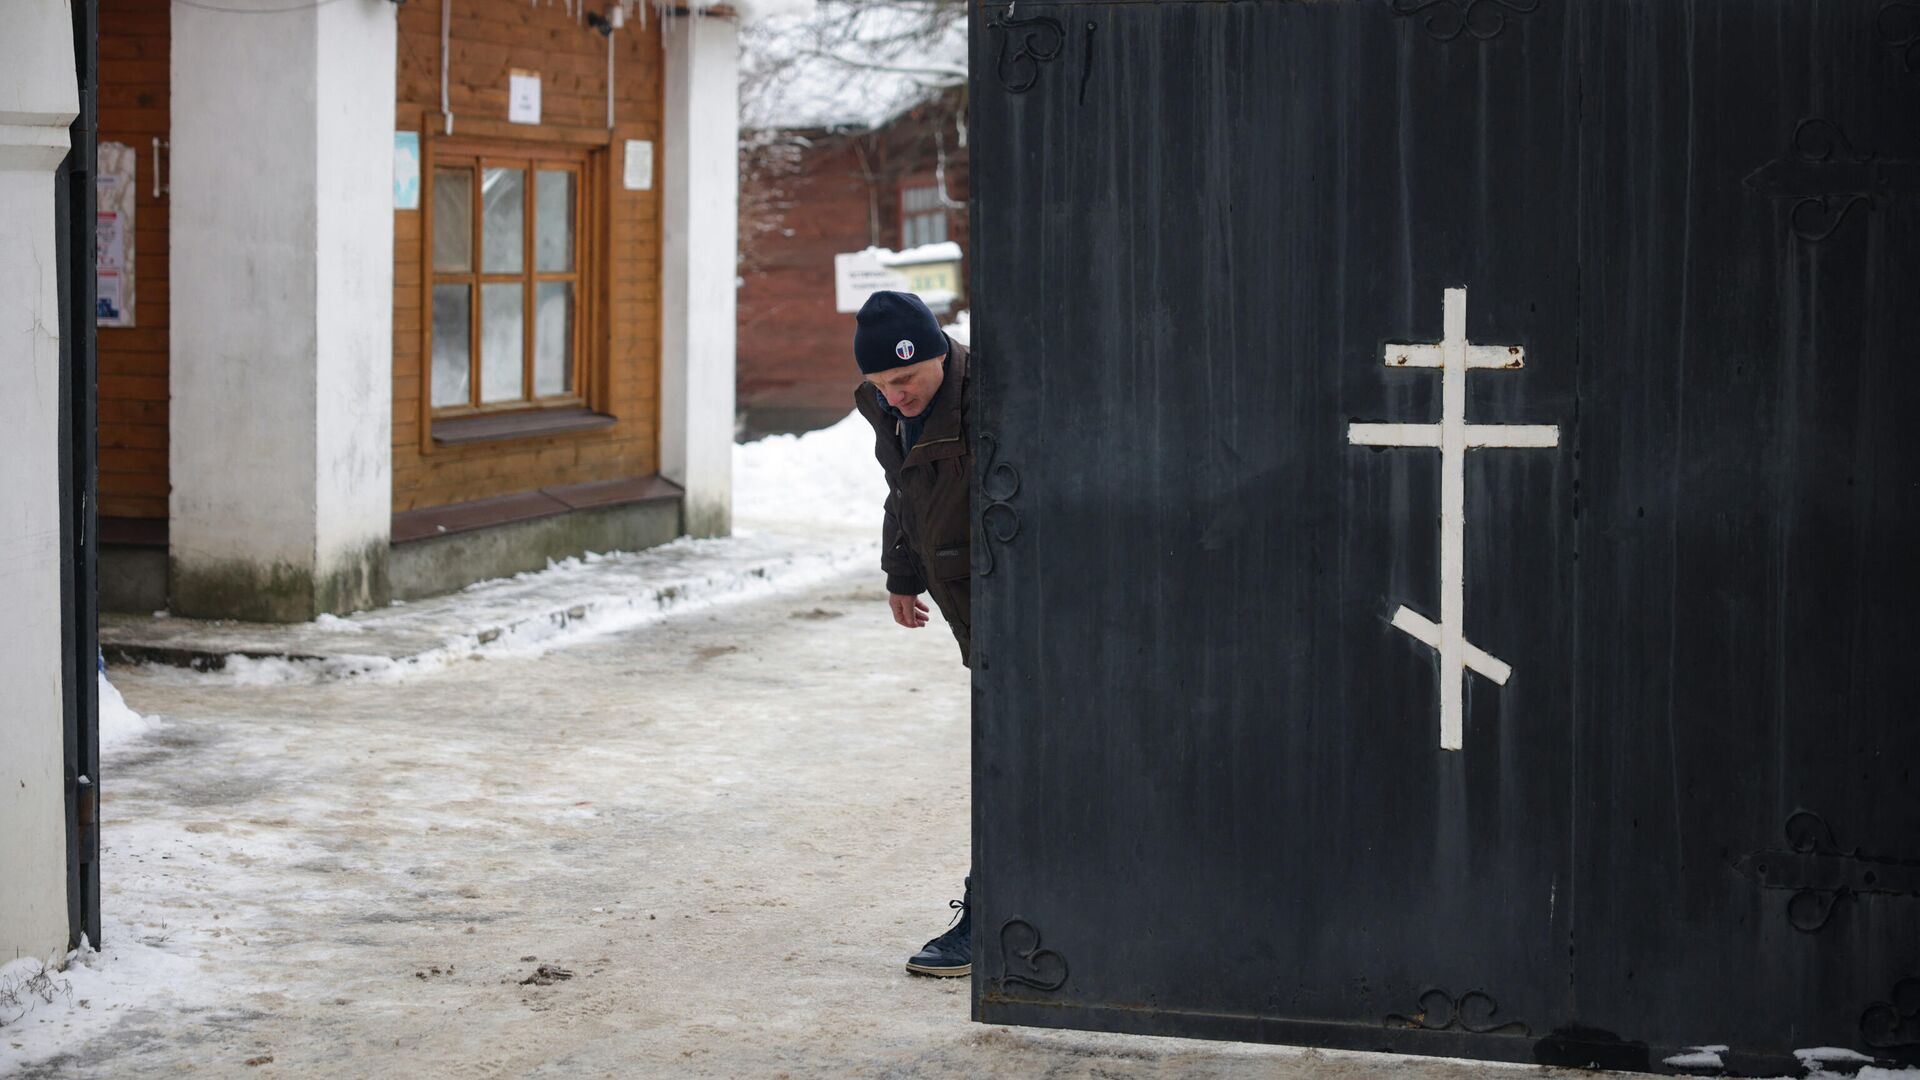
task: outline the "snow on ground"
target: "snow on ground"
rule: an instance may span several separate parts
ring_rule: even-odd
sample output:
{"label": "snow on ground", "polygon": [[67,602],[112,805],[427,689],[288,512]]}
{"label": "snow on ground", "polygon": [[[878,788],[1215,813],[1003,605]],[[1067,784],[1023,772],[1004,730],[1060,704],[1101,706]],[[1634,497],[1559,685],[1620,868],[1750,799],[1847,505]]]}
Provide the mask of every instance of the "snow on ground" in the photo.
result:
{"label": "snow on ground", "polygon": [[734,448],[734,476],[737,521],[748,529],[777,529],[784,525],[841,525],[871,528],[876,542],[888,487],[874,457],[874,431],[857,413],[851,413],[833,426],[799,436],[777,435]]}
{"label": "snow on ground", "polygon": [[99,715],[99,740],[101,751],[109,751],[142,737],[158,726],[158,719],[141,715],[129,707],[120,693],[103,671],[98,677]]}
{"label": "snow on ground", "polygon": [[[875,458],[873,429],[855,411],[828,428],[797,436],[777,435],[734,447],[735,520],[743,529],[804,530],[843,526],[871,530],[877,554],[877,540],[887,488]],[[970,344],[970,313],[963,310],[944,329],[957,343]],[[941,245],[933,245],[916,251],[933,251]]]}
{"label": "snow on ground", "polygon": [[110,911],[102,913],[107,946],[99,951],[87,946],[49,964],[27,957],[0,966],[0,1075],[12,1075],[8,1064],[23,1065],[48,1059],[97,1039],[126,1021],[205,1009],[230,991],[230,979],[164,946],[166,931],[141,936]]}
{"label": "snow on ground", "polygon": [[[482,613],[525,602],[532,594],[568,594],[585,607],[592,596],[633,600],[636,580],[692,566],[697,580],[675,579],[668,596],[597,611],[557,626],[542,620],[485,642],[485,655],[494,660],[534,658],[557,645],[576,645],[726,602],[740,602],[810,587],[877,560],[879,526],[887,486],[873,458],[872,430],[854,414],[833,427],[799,436],[779,436],[735,447],[736,538],[681,540],[650,551],[562,560],[541,571],[478,584],[453,600],[484,622]],[[111,821],[107,834],[110,865],[104,874],[106,947],[43,960],[24,958],[0,967],[0,1067],[43,1060],[95,1037],[131,1016],[145,1023],[163,1014],[198,1010],[232,988],[173,940],[163,913],[143,904],[139,880],[163,869],[193,866],[195,894],[243,894],[254,888],[244,868],[285,855],[283,850],[232,845],[215,860],[181,851],[182,843],[207,844],[151,820]],[[464,639],[405,664],[370,656],[323,662],[233,656],[217,674],[154,667],[130,676],[156,686],[250,688],[320,684],[351,675],[372,683],[429,674],[481,655],[482,642]],[[100,737],[109,791],[123,765],[155,751],[141,743],[168,730],[161,720],[133,709],[104,672],[100,677]],[[310,628],[351,641],[380,627],[376,619],[321,616]],[[410,617],[429,602],[392,608],[394,618]],[[783,550],[789,557],[770,573],[768,554]],[[133,923],[121,920],[121,912],[138,912]]]}
{"label": "snow on ground", "polygon": [[[165,725],[102,756],[105,953],[61,975],[29,1016],[0,1028],[0,1075],[25,1080],[162,1077],[663,1077],[1032,1076],[1174,1080],[1471,1080],[1567,1077],[1567,1071],[1217,1043],[985,1027],[968,1022],[968,983],[914,979],[900,969],[906,955],[945,926],[966,865],[970,683],[941,624],[910,633],[890,624],[878,575],[864,565],[818,585],[682,614],[534,657],[489,655],[392,683],[358,679],[243,686],[203,679],[174,681],[154,666],[112,671],[135,711],[166,716]],[[548,985],[533,978],[543,964],[573,973]]]}

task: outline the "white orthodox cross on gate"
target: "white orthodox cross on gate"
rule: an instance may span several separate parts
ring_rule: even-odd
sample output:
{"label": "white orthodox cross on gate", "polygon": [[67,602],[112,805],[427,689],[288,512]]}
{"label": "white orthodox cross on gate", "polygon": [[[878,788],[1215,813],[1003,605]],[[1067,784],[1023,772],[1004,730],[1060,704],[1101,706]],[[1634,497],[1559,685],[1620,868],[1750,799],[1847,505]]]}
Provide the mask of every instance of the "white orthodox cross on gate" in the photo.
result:
{"label": "white orthodox cross on gate", "polygon": [[1354,423],[1349,426],[1349,442],[1355,445],[1438,448],[1441,454],[1440,552],[1441,611],[1438,625],[1402,605],[1393,616],[1393,625],[1439,652],[1440,743],[1444,751],[1462,748],[1465,668],[1470,668],[1503,686],[1511,674],[1511,666],[1466,641],[1464,630],[1464,458],[1468,448],[1544,448],[1558,446],[1558,428],[1554,425],[1491,425],[1466,423],[1466,382],[1469,369],[1517,370],[1524,366],[1521,346],[1469,345],[1465,333],[1466,288],[1444,290],[1443,340],[1436,344],[1388,344],[1383,351],[1386,367],[1439,367],[1442,375],[1442,416],[1440,424]]}

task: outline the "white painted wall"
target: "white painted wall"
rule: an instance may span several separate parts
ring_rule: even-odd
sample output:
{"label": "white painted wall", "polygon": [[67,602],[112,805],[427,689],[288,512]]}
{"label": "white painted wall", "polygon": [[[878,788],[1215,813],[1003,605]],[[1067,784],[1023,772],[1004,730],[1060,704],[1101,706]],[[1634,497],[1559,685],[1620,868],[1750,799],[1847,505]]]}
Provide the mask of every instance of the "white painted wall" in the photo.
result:
{"label": "white painted wall", "polygon": [[397,71],[395,5],[386,0],[355,0],[320,8],[317,207],[318,323],[316,482],[318,566],[323,574],[374,547],[384,553],[390,544],[393,272],[393,169]]}
{"label": "white painted wall", "polygon": [[693,15],[665,20],[665,118],[663,138],[663,221],[661,443],[661,475],[685,487],[686,529],[693,536],[716,536],[730,533],[732,509],[731,459],[735,417],[735,318],[737,259],[738,148],[737,45],[735,24],[727,18]]}
{"label": "white painted wall", "polygon": [[0,890],[0,961],[62,953],[67,943],[65,794],[63,776],[59,495],[58,482],[59,394],[59,313],[56,267],[55,171],[69,151],[68,128],[79,110],[70,9],[66,0],[14,0],[7,5],[0,41],[0,688]]}
{"label": "white painted wall", "polygon": [[272,15],[245,15],[172,5],[171,262],[171,546],[177,607],[190,614],[227,615],[183,594],[182,582],[242,570],[319,578],[377,548],[382,595],[390,513],[392,242],[391,165],[395,94],[395,16],[387,0],[346,0]]}

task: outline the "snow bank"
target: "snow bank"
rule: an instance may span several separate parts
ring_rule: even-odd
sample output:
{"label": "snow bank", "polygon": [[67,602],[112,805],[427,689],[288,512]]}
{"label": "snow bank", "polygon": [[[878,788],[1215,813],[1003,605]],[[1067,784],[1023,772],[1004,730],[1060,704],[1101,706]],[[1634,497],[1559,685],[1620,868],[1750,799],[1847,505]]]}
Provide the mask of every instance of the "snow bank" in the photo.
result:
{"label": "snow bank", "polygon": [[1729,1047],[1725,1045],[1695,1046],[1688,1052],[1667,1057],[1663,1059],[1664,1064],[1680,1070],[1719,1070],[1724,1067],[1721,1055],[1729,1051]]}
{"label": "snow bank", "polygon": [[752,529],[781,524],[871,526],[877,536],[887,492],[886,481],[874,457],[874,433],[869,423],[852,411],[832,427],[798,436],[777,435],[734,447],[735,516]]}
{"label": "snow bank", "polygon": [[[750,529],[772,526],[845,526],[869,528],[877,535],[887,493],[884,477],[874,457],[874,432],[864,419],[852,412],[831,427],[799,435],[776,435],[733,447],[735,517]],[[958,343],[970,345],[970,316],[963,310],[944,329]]]}
{"label": "snow bank", "polygon": [[129,707],[120,693],[102,672],[98,677],[99,717],[99,740],[101,751],[110,750],[139,738],[158,726],[158,721],[153,718],[141,715]]}
{"label": "snow bank", "polygon": [[50,963],[28,957],[0,965],[0,1075],[8,1075],[99,1038],[127,1019],[162,1007],[174,1011],[201,1006],[221,996],[209,974],[198,964],[161,946],[136,940],[131,927],[109,916],[106,931],[110,944],[100,951],[86,946]]}

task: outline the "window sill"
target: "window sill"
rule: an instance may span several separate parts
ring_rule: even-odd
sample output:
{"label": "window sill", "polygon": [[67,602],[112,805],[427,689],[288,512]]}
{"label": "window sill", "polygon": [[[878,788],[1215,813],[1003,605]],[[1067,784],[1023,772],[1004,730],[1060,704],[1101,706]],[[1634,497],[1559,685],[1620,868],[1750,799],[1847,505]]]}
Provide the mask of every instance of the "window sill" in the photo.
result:
{"label": "window sill", "polygon": [[431,428],[432,440],[439,445],[458,445],[574,433],[609,427],[617,421],[615,417],[583,408],[535,410],[434,420]]}

